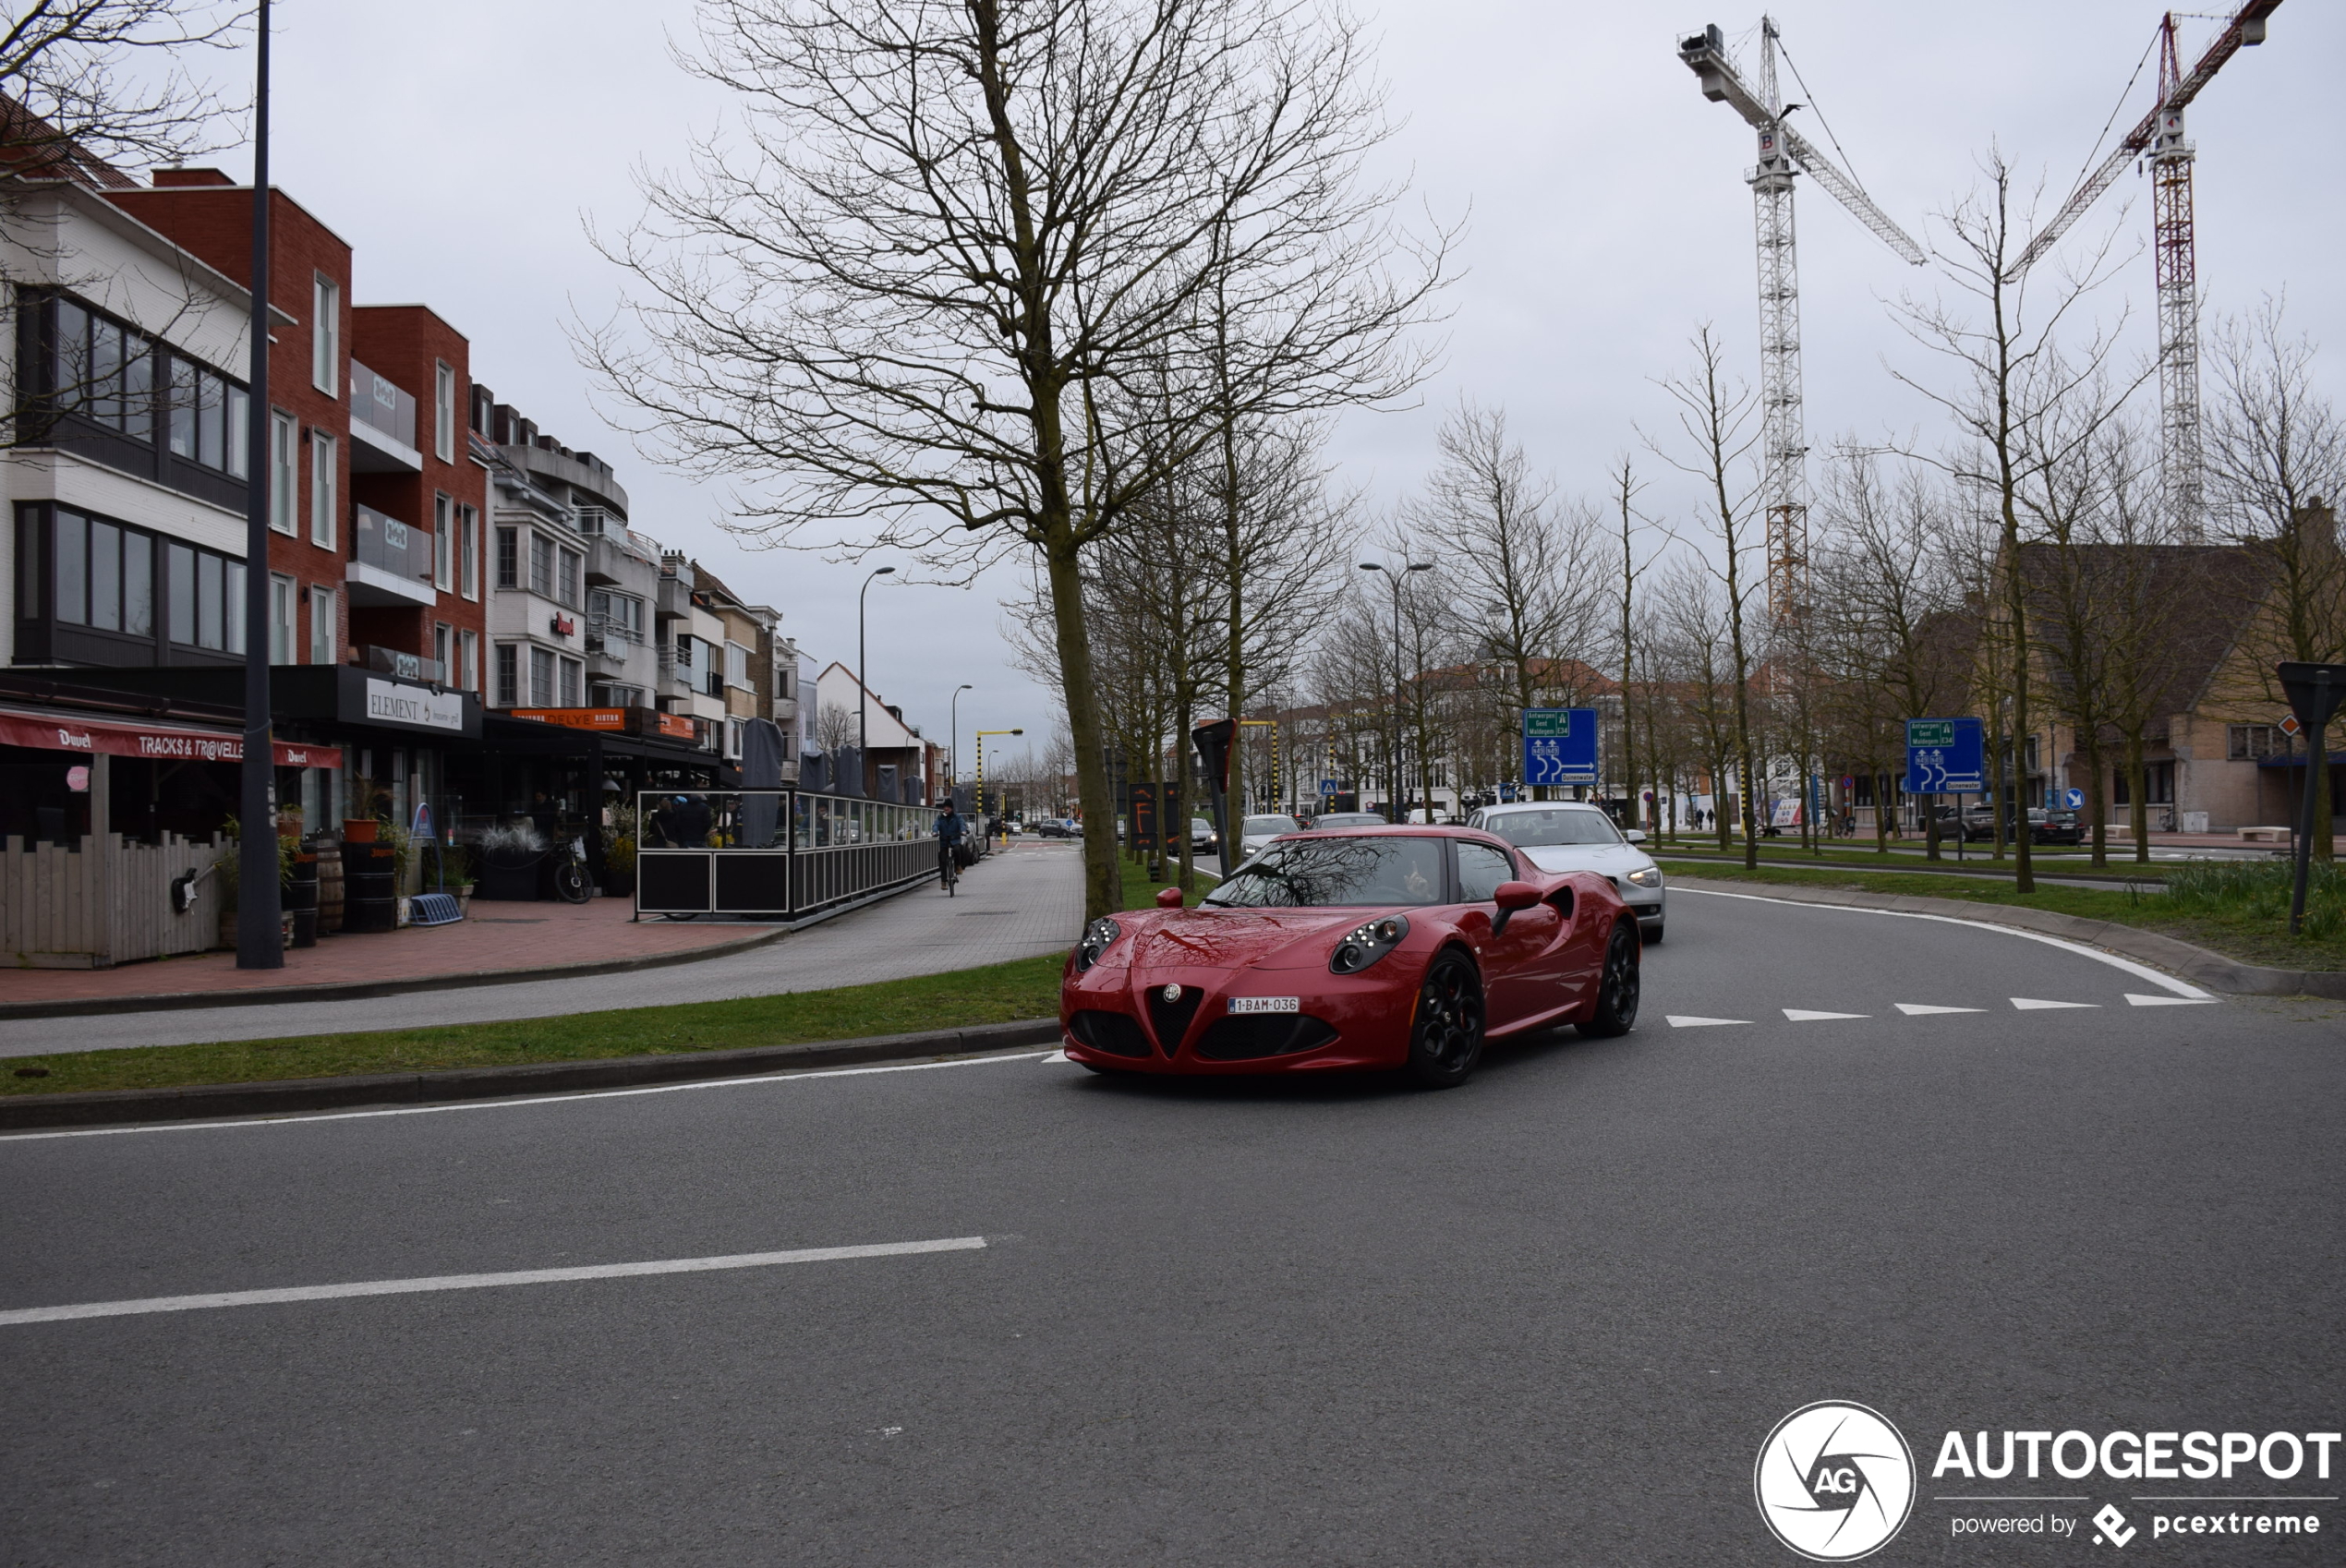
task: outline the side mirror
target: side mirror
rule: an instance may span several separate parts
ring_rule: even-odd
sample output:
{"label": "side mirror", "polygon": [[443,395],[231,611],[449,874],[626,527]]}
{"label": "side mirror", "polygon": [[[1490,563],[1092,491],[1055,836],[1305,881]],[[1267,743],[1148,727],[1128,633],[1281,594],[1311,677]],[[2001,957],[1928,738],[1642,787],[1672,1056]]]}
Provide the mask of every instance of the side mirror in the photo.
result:
{"label": "side mirror", "polygon": [[1647,834],[1641,829],[1631,828],[1625,831],[1625,837],[1626,841],[1632,844],[1640,844],[1647,841]]}
{"label": "side mirror", "polygon": [[1500,884],[1493,894],[1499,911],[1493,923],[1493,933],[1494,936],[1504,933],[1514,912],[1533,907],[1542,901],[1540,890],[1532,884],[1520,881],[1507,881]]}
{"label": "side mirror", "polygon": [[1181,890],[1178,887],[1165,887],[1155,897],[1155,905],[1161,909],[1179,909],[1183,907],[1184,899]]}

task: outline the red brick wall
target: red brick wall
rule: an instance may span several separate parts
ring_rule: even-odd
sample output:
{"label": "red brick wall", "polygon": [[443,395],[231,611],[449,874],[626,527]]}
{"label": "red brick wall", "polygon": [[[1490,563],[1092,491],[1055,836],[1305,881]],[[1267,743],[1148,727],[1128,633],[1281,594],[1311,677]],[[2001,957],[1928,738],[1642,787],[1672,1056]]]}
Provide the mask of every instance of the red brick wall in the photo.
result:
{"label": "red brick wall", "polygon": [[[341,621],[332,642],[340,661],[351,642],[343,561],[351,549],[347,360],[353,344],[352,254],[350,247],[282,191],[272,191],[270,298],[298,325],[273,322],[269,368],[270,404],[297,419],[300,430],[298,536],[271,535],[269,567],[302,585],[296,660],[307,663],[312,638],[308,586],[332,587]],[[103,193],[128,212],[239,283],[249,283],[251,188],[206,185]],[[339,339],[344,350],[341,397],[320,391],[311,383],[313,281],[320,273],[339,285]],[[308,437],[313,428],[333,436],[340,516],[332,550],[310,543],[311,453]]]}

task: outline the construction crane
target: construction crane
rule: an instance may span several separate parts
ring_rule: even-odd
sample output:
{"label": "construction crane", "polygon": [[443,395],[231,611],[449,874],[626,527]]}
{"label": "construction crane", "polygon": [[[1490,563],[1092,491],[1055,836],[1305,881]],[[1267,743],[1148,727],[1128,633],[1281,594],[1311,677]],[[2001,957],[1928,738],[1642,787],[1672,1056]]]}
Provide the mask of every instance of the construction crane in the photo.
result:
{"label": "construction crane", "polygon": [[1760,21],[1760,78],[1757,90],[1747,85],[1726,54],[1722,32],[1715,24],[1680,42],[1679,56],[1698,76],[1705,98],[1732,105],[1758,131],[1759,163],[1746,175],[1755,195],[1761,357],[1763,496],[1766,507],[1767,581],[1771,611],[1783,618],[1797,617],[1805,603],[1808,575],[1807,489],[1794,206],[1794,175],[1804,172],[1900,256],[1916,266],[1928,261],[1923,248],[1876,206],[1856,182],[1784,124],[1784,116],[1800,104],[1784,105],[1778,89],[1776,60],[1780,33],[1772,17]]}
{"label": "construction crane", "polygon": [[2265,42],[2267,18],[2282,0],[2253,0],[2242,6],[2188,74],[2181,71],[2174,13],[2167,13],[2160,26],[2159,96],[2153,109],[2074,191],[2044,229],[2032,238],[2003,281],[2013,282],[2045,253],[2116,180],[2127,163],[2147,154],[2153,178],[2154,252],[2158,295],[2164,480],[2171,514],[2183,537],[2196,539],[2204,532],[2204,477],[2199,395],[2198,324],[2193,189],[2194,147],[2184,134],[2184,109],[2239,49]]}

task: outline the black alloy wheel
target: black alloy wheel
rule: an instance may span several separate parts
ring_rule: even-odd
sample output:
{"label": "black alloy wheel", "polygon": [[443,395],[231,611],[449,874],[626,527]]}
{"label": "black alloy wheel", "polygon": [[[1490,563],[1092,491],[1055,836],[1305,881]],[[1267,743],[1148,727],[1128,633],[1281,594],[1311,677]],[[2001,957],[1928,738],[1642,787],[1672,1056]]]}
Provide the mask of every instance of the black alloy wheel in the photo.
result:
{"label": "black alloy wheel", "polygon": [[1466,1080],[1477,1064],[1483,1047],[1485,1017],[1482,987],[1474,964],[1454,947],[1438,954],[1429,967],[1418,998],[1405,1071],[1423,1088],[1452,1088]]}
{"label": "black alloy wheel", "polygon": [[1577,1025],[1581,1034],[1597,1037],[1614,1037],[1627,1033],[1635,1024],[1640,995],[1640,946],[1634,921],[1623,920],[1614,928],[1601,972],[1596,1007],[1590,1019]]}

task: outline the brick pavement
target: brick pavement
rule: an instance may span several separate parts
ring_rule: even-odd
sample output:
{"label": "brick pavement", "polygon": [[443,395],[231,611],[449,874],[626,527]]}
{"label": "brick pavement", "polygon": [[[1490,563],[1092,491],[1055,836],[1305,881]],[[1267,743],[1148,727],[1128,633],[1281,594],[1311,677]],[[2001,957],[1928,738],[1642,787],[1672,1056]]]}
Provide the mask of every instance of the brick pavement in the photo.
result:
{"label": "brick pavement", "polygon": [[[408,993],[357,1000],[281,1002],[43,1019],[0,1019],[0,1057],[74,1050],[292,1036],[352,1030],[420,1027],[759,995],[858,984],[985,965],[1068,948],[1079,932],[1083,899],[1080,850],[1071,844],[1046,841],[1001,850],[965,875],[954,899],[929,885],[753,948],[659,969]],[[597,901],[582,908],[533,903],[473,907],[525,919],[562,909],[640,942],[695,935],[706,942],[739,939],[756,927],[649,922],[628,927],[623,900]],[[464,935],[476,922],[455,926],[345,941],[380,941],[385,953],[408,938]],[[468,938],[477,948],[487,932],[551,936],[552,921],[544,926],[481,924]],[[0,977],[1,988],[27,971]],[[132,970],[109,971],[118,981]]]}

